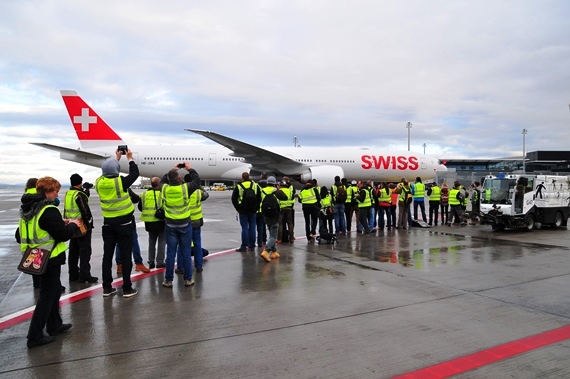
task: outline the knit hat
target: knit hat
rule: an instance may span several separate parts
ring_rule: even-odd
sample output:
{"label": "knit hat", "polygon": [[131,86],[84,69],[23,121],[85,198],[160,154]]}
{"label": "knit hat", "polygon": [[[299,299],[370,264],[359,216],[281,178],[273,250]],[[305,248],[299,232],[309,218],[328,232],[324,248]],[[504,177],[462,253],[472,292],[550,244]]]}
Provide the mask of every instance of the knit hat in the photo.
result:
{"label": "knit hat", "polygon": [[102,175],[106,177],[115,177],[119,175],[120,170],[120,166],[119,161],[115,158],[111,157],[106,160],[105,161],[102,166]]}
{"label": "knit hat", "polygon": [[274,185],[278,182],[276,182],[276,178],[273,176],[269,176],[267,179],[267,184],[271,184]]}
{"label": "knit hat", "polygon": [[71,186],[76,186],[82,184],[83,180],[83,179],[79,174],[75,173],[72,176],[71,174],[70,180]]}

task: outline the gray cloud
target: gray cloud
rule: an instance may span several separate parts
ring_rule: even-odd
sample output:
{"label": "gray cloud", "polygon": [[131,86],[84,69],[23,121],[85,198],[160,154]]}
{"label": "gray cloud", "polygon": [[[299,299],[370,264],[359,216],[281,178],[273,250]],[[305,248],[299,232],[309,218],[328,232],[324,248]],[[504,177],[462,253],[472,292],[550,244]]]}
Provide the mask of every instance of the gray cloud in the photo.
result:
{"label": "gray cloud", "polygon": [[122,135],[151,141],[202,141],[182,130],[186,128],[208,129],[263,145],[287,145],[296,134],[304,146],[324,144],[407,148],[406,122],[412,121],[412,149],[421,151],[423,142],[427,145],[426,152],[445,158],[461,157],[484,158],[522,154],[522,128],[528,129],[527,150],[565,149],[569,134],[569,75],[566,67],[570,57],[567,29],[570,7],[566,1],[468,1],[440,2],[356,1],[352,2],[296,1],[255,2],[212,1],[208,2],[102,1],[88,3],[65,0],[5,2],[0,6],[0,78],[0,130],[8,146],[0,152],[5,181],[24,182],[23,163],[33,159],[47,163],[41,170],[67,173],[77,168],[59,160],[57,155],[26,143],[33,141],[77,146],[58,89],[75,89]]}

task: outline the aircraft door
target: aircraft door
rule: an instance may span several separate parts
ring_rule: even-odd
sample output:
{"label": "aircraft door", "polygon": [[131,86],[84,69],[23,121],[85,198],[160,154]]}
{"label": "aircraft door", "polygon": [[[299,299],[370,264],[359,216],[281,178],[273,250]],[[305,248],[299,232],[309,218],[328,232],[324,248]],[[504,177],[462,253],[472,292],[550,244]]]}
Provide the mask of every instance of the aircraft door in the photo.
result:
{"label": "aircraft door", "polygon": [[421,170],[425,170],[427,169],[427,165],[426,160],[425,158],[420,158],[420,168]]}
{"label": "aircraft door", "polygon": [[216,166],[216,153],[209,153],[208,158],[208,165],[211,166]]}

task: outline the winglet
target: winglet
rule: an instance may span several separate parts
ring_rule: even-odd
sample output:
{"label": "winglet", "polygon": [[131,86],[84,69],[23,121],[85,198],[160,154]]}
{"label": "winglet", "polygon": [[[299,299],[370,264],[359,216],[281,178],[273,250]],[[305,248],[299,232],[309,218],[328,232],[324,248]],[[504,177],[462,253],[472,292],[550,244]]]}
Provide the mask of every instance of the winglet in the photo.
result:
{"label": "winglet", "polygon": [[76,91],[72,90],[61,90],[60,92],[72,123],[76,132],[78,138],[83,148],[90,148],[100,146],[116,144],[125,144],[122,140],[108,124],[80,97]]}

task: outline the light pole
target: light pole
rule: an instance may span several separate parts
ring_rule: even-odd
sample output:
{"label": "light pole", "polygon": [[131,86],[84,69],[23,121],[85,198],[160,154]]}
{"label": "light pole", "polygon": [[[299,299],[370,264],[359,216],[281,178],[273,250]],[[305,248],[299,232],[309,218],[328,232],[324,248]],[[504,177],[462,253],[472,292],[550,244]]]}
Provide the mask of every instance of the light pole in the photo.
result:
{"label": "light pole", "polygon": [[412,127],[412,123],[410,122],[408,122],[406,127],[408,130],[408,151],[410,151],[410,131]]}
{"label": "light pole", "polygon": [[526,135],[528,131],[525,129],[522,130],[523,140],[523,158],[522,156],[523,162],[523,174],[527,173],[526,172],[526,168],[525,164],[526,158]]}
{"label": "light pole", "polygon": [[423,145],[423,152],[425,156],[425,150],[427,145],[425,144],[427,143],[423,143],[422,147]]}

